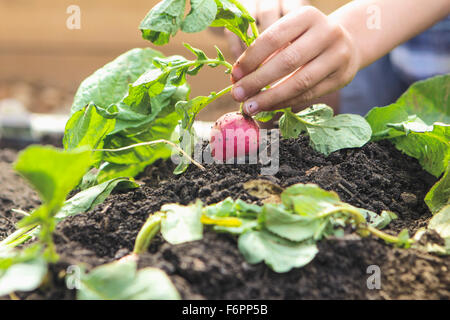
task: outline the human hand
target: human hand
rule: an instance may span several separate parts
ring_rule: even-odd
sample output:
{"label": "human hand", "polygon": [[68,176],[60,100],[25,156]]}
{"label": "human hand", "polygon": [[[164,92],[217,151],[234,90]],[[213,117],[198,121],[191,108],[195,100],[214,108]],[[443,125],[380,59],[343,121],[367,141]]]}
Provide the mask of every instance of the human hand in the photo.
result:
{"label": "human hand", "polygon": [[[248,11],[256,20],[258,27],[261,32],[265,30],[280,18],[289,13],[300,8],[305,5],[309,5],[309,0],[241,0],[240,2],[245,6]],[[242,41],[233,33],[227,29],[224,30],[229,44],[230,49],[236,59],[243,53],[246,47]]]}
{"label": "human hand", "polygon": [[[304,6],[279,20],[260,35],[238,60],[233,67],[232,78],[234,84],[232,92],[233,97],[236,101],[244,102],[244,112],[249,115],[254,115],[262,111],[270,111],[298,105],[305,105],[312,100],[341,88],[351,81],[360,67],[359,51],[348,31],[335,20],[325,15],[314,7]],[[263,90],[266,86],[274,84],[270,89]]]}

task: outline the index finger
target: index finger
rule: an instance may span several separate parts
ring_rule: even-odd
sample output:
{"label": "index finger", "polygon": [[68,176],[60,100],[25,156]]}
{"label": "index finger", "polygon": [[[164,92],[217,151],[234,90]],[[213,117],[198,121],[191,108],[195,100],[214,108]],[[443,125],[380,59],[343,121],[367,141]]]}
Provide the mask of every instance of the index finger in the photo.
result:
{"label": "index finger", "polygon": [[254,71],[268,58],[279,49],[300,36],[309,29],[313,21],[313,15],[306,14],[309,8],[308,7],[304,7],[287,15],[280,19],[262,33],[247,49],[239,58],[233,67],[232,76],[233,80],[237,81],[246,75]]}

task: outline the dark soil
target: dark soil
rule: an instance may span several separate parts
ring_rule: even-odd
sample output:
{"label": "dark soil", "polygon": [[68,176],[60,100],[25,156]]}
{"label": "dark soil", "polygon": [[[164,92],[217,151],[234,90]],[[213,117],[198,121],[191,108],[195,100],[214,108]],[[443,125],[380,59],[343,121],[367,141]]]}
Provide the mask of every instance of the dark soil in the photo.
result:
{"label": "dark soil", "polygon": [[[431,215],[423,201],[425,195],[436,179],[423,171],[417,161],[402,154],[387,142],[371,143],[360,149],[341,150],[327,157],[312,151],[305,137],[297,140],[283,141],[280,147],[280,171],[273,177],[261,177],[259,165],[208,165],[205,173],[192,165],[182,176],[172,176],[172,164],[160,163],[148,168],[140,179],[145,185],[139,189],[111,196],[90,213],[69,218],[59,224],[55,233],[55,241],[62,261],[51,269],[56,286],[39,290],[25,298],[51,298],[55,299],[74,298],[74,293],[66,290],[60,276],[67,265],[84,263],[88,269],[125,256],[132,250],[137,233],[149,214],[158,210],[163,204],[176,202],[187,204],[198,198],[207,203],[215,203],[229,196],[251,202],[259,201],[243,190],[243,182],[257,178],[268,179],[284,187],[297,183],[315,183],[328,190],[335,190],[342,199],[354,205],[375,211],[388,210],[396,212],[399,217],[387,228],[387,232],[395,234],[405,227],[412,233],[426,225]],[[377,239],[371,238],[362,239],[351,233],[340,239],[330,239],[319,243],[319,253],[309,265],[283,274],[274,273],[263,264],[249,265],[243,259],[237,248],[236,239],[229,235],[206,231],[203,240],[174,246],[166,243],[157,237],[149,248],[149,252],[140,257],[139,267],[154,266],[166,270],[184,299],[450,299],[450,258],[435,256],[412,249],[407,250],[394,248]],[[18,192],[13,185],[14,194],[7,194],[10,204],[0,204],[0,217],[11,217],[10,208],[24,205],[35,206],[37,201],[28,201],[24,191]],[[369,265],[378,265],[381,270],[381,290],[368,290],[367,285]],[[13,230],[12,225],[1,222],[0,239]],[[25,188],[13,175],[4,177],[5,170],[0,170],[0,182],[11,180]]]}

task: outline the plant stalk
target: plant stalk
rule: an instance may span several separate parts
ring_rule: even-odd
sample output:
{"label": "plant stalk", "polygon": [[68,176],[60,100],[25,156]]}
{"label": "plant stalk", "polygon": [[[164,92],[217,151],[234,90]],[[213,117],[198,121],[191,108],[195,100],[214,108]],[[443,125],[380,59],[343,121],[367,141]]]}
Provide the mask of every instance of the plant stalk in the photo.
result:
{"label": "plant stalk", "polygon": [[137,255],[141,254],[147,251],[151,241],[154,237],[161,229],[161,225],[162,213],[154,213],[156,214],[151,214],[139,232],[135,242],[133,253]]}
{"label": "plant stalk", "polygon": [[156,140],[152,141],[139,143],[116,149],[94,149],[91,151],[98,152],[118,152],[127,150],[142,146],[148,146],[157,144],[162,143],[167,144],[178,150],[180,153],[195,165],[199,168],[204,171],[206,170],[201,164],[196,161],[181,148],[179,146],[172,142],[167,140],[161,139],[160,140]]}

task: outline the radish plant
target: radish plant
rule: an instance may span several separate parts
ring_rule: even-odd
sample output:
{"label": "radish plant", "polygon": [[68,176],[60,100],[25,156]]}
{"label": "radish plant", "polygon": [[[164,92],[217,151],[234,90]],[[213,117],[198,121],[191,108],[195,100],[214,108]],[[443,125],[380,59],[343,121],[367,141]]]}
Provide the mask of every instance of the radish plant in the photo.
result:
{"label": "radish plant", "polygon": [[[211,103],[231,91],[231,85],[205,96],[191,98],[188,77],[195,76],[203,69],[221,67],[229,74],[233,68],[217,46],[215,57],[209,57],[201,50],[185,44],[194,58],[188,59],[178,55],[168,57],[150,48],[130,50],[94,73],[81,84],[75,96],[63,141],[64,151],[53,148],[33,146],[22,152],[14,168],[39,192],[43,204],[31,213],[21,212],[25,217],[18,223],[18,230],[0,242],[0,296],[15,291],[33,290],[41,284],[47,273],[47,264],[59,259],[51,236],[56,224],[66,217],[86,212],[103,201],[116,188],[135,188],[139,186],[130,179],[157,160],[169,158],[173,148],[183,155],[183,160],[175,170],[177,174],[183,173],[190,163],[205,169],[192,159],[195,137],[193,126],[197,114]],[[171,244],[202,239],[204,224],[219,232],[228,232],[238,236],[239,249],[249,263],[265,262],[276,272],[285,272],[309,263],[317,253],[317,242],[324,238],[342,235],[344,226],[350,226],[363,237],[371,234],[396,245],[406,247],[417,244],[405,231],[394,237],[381,231],[396,215],[389,212],[378,214],[343,203],[334,192],[325,191],[314,185],[293,185],[280,193],[278,202],[259,206],[229,198],[215,205],[205,206],[199,201],[189,206],[166,205],[147,219],[136,240],[133,258],[146,250],[153,237],[159,232]],[[450,105],[449,101],[450,76],[446,75],[415,84],[394,104],[381,108],[375,108],[364,118],[357,115],[334,115],[332,109],[324,105],[316,105],[294,114],[290,106],[283,106],[280,129],[284,138],[295,138],[302,134],[308,134],[312,148],[325,155],[344,148],[361,147],[370,140],[390,139],[402,152],[418,159],[424,169],[440,179],[424,199],[434,215],[429,228],[437,231],[446,241],[446,247],[424,249],[445,254],[449,254],[450,154]],[[209,27],[225,27],[235,34],[248,46],[259,36],[255,21],[237,0],[190,0],[190,12],[185,16],[186,0],[163,0],[149,12],[140,25],[143,38],[157,45],[167,44],[178,31],[199,32]],[[78,298],[179,298],[165,275],[152,269],[137,270],[136,263],[119,261],[83,274]],[[215,129],[222,133],[228,128],[251,128],[258,132],[257,123],[237,111],[229,121],[220,121]],[[230,153],[234,157],[239,157],[239,141],[245,155],[256,150],[259,143],[257,134],[254,140],[237,140]],[[227,155],[226,135],[212,141],[213,151]],[[265,112],[254,118],[260,121],[269,121],[275,112]],[[21,250],[14,248],[35,236],[37,241]],[[76,188],[82,190],[66,201],[69,193]],[[166,288],[161,292],[155,292],[154,285]],[[121,281],[124,271],[128,277]]]}
{"label": "radish plant", "polygon": [[[96,72],[81,84],[72,107],[72,116],[66,127],[64,146],[69,149],[85,146],[95,149],[122,150],[117,152],[105,151],[97,155],[97,183],[121,176],[133,177],[159,158],[168,158],[171,151],[165,144],[149,145],[144,143],[161,139],[170,140],[174,136],[176,127],[180,123],[179,144],[187,155],[192,156],[195,142],[193,124],[198,113],[212,102],[231,91],[232,85],[205,96],[190,98],[187,76],[196,76],[205,66],[214,67],[225,66],[225,73],[231,73],[232,64],[227,62],[221,50],[216,47],[217,56],[211,59],[202,50],[185,43],[185,47],[197,58],[192,60],[179,56],[163,57],[161,53],[150,49],[133,49]],[[259,35],[254,19],[237,0],[218,0],[190,1],[190,11],[185,17],[186,0],[163,0],[149,12],[140,25],[143,38],[157,45],[164,45],[179,31],[192,33],[202,31],[209,27],[224,27],[236,34],[248,47]],[[325,154],[344,148],[359,147],[368,142],[371,136],[370,126],[362,117],[355,115],[340,115],[334,118],[330,108],[320,106],[307,112],[304,117],[295,115],[286,109],[280,130],[286,138],[297,136],[302,132],[308,134],[315,149]],[[255,121],[247,116],[237,114],[231,120],[218,121],[214,131],[222,133],[228,128],[256,130]],[[255,135],[245,137],[244,152],[254,152],[259,143],[257,131]],[[223,134],[212,142],[212,150],[227,150],[226,138]],[[177,174],[184,172],[191,161],[185,156],[175,170]],[[239,147],[240,139],[236,139],[235,148]],[[266,115],[258,119],[267,120],[271,118]],[[231,157],[240,156],[230,151]],[[123,149],[131,144],[136,147]]]}
{"label": "radish plant", "polygon": [[287,272],[294,268],[301,267],[311,262],[318,252],[316,242],[332,236],[338,237],[343,236],[343,228],[350,225],[362,236],[373,235],[399,247],[410,247],[413,242],[406,229],[397,236],[392,236],[380,230],[389,224],[396,216],[393,212],[384,211],[379,215],[373,212],[355,207],[341,201],[336,193],[324,190],[314,184],[299,184],[288,187],[278,195],[278,201],[260,206],[229,198],[217,204],[205,206],[199,201],[189,206],[174,204],[164,205],[159,212],[150,215],[137,237],[133,254],[138,255],[145,252],[154,236],[159,232],[165,240],[172,244],[177,244],[202,239],[203,225],[208,225],[218,232],[227,232],[238,236],[238,246],[246,261],[251,264],[264,262],[276,272]]}

